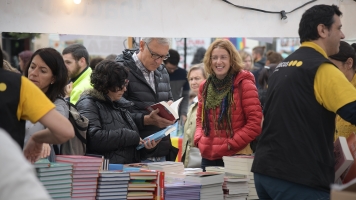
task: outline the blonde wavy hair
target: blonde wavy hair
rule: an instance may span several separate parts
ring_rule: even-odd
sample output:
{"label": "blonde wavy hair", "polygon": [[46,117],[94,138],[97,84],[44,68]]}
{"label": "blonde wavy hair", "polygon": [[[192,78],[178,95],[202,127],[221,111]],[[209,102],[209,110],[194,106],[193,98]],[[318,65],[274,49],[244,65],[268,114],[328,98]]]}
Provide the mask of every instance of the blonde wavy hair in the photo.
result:
{"label": "blonde wavy hair", "polygon": [[229,40],[225,39],[217,39],[210,45],[205,54],[203,61],[205,70],[209,75],[213,75],[215,73],[214,72],[211,65],[212,65],[212,60],[211,55],[213,50],[217,48],[225,49],[228,53],[230,57],[230,63],[231,65],[230,72],[235,73],[237,73],[243,69],[243,62],[240,55],[239,54],[235,47]]}

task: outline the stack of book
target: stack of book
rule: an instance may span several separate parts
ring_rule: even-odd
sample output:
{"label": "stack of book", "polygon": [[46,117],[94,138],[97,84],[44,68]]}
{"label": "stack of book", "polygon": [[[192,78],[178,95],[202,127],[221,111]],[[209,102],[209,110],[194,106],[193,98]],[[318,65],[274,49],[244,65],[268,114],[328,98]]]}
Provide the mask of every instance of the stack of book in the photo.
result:
{"label": "stack of book", "polygon": [[169,178],[176,179],[183,179],[185,175],[184,174],[184,166],[182,162],[178,162],[167,161],[163,162],[157,162],[147,163],[148,169],[153,170],[161,171],[165,172],[166,181],[167,180],[171,179]]}
{"label": "stack of book", "polygon": [[186,174],[185,178],[184,179],[185,182],[190,183],[192,182],[201,185],[200,194],[200,199],[205,200],[223,200],[224,198],[222,187],[222,185],[224,181],[224,175],[223,173],[213,172],[195,172],[197,173],[192,173]]}
{"label": "stack of book", "polygon": [[100,170],[99,175],[96,200],[118,200],[125,199],[127,198],[128,184],[129,183],[130,177],[129,173],[120,171],[101,171]]}
{"label": "stack of book", "polygon": [[130,178],[128,186],[128,190],[127,199],[154,199],[157,195],[157,178],[158,174],[157,171],[151,170],[139,170],[141,171],[129,172],[130,176]]}
{"label": "stack of book", "polygon": [[71,164],[61,163],[51,163],[46,159],[41,159],[34,164],[36,171],[38,177],[53,199],[67,199],[71,197],[72,179],[72,169],[73,169]]}
{"label": "stack of book", "polygon": [[238,200],[244,200],[248,198],[250,185],[249,184],[250,179],[248,178],[244,175],[239,175],[226,173],[224,178],[224,182],[223,187],[224,195],[225,199]]}
{"label": "stack of book", "polygon": [[187,182],[174,181],[170,182],[166,182],[165,185],[165,200],[182,200],[180,199],[198,200],[200,199],[201,185],[202,184],[191,182]]}
{"label": "stack of book", "polygon": [[252,172],[251,171],[252,164],[253,162],[254,156],[250,156],[239,155],[235,156],[224,156],[223,159],[225,167],[225,173],[231,175],[242,175],[246,176],[244,177],[250,180],[248,182],[249,190],[247,199],[258,199],[257,193],[254,182],[254,177]]}
{"label": "stack of book", "polygon": [[95,199],[97,190],[97,180],[99,176],[99,171],[102,166],[103,160],[102,158],[86,156],[70,155],[58,155],[55,160],[59,163],[68,163],[73,164],[73,171],[72,194],[72,199],[79,198],[91,199]]}

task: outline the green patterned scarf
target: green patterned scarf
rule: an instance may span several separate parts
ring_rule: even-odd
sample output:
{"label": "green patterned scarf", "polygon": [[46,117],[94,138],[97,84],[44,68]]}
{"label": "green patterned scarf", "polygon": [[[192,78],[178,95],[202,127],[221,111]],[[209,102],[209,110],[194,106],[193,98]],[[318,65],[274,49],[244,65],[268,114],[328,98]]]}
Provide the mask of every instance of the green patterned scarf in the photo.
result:
{"label": "green patterned scarf", "polygon": [[[215,75],[211,75],[208,79],[204,85],[203,92],[203,98],[204,100],[202,108],[202,124],[204,131],[205,135],[208,136],[211,129],[209,126],[209,111],[212,110],[213,112],[213,118],[215,130],[226,130],[230,137],[232,137],[233,133],[231,125],[231,108],[234,103],[233,96],[233,83],[236,74],[229,74],[223,79],[218,79]],[[220,107],[220,112],[218,117],[215,112],[218,106]]]}

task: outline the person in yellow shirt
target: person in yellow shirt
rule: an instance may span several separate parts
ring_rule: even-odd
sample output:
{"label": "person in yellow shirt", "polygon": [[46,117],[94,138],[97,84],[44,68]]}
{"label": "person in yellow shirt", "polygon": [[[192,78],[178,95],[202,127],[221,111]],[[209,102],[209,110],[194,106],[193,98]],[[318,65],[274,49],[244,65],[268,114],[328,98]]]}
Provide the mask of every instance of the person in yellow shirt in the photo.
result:
{"label": "person in yellow shirt", "polygon": [[[74,129],[70,122],[56,110],[54,105],[39,88],[26,78],[16,73],[5,70],[4,71],[2,62],[0,62],[0,127],[4,129],[24,150],[25,157],[32,162],[36,161],[39,157],[42,150],[42,143],[59,144],[65,142],[74,136]],[[25,129],[25,120],[29,120],[34,123],[38,121],[48,128],[35,133],[29,139],[25,147],[23,147],[24,143]],[[2,51],[0,47],[0,60],[2,61]]]}
{"label": "person in yellow shirt", "polygon": [[347,121],[356,124],[356,88],[352,86],[341,71],[329,60],[328,56],[338,53],[340,41],[345,37],[341,29],[342,25],[340,18],[342,14],[338,7],[334,5],[315,5],[304,12],[299,25],[299,32],[301,47],[289,56],[276,67],[268,82],[267,98],[265,103],[263,129],[257,147],[251,171],[254,173],[255,186],[260,199],[273,199],[277,200],[292,199],[330,199],[330,185],[335,181],[335,171],[334,146],[335,118],[337,114]]}
{"label": "person in yellow shirt", "polygon": [[[342,41],[340,43],[339,51],[336,55],[329,56],[329,58],[339,69],[351,83],[356,89],[356,43],[350,45],[346,42]],[[336,119],[335,140],[340,136],[348,138],[354,131],[356,134],[356,126],[348,122],[343,119],[338,115],[337,114]]]}

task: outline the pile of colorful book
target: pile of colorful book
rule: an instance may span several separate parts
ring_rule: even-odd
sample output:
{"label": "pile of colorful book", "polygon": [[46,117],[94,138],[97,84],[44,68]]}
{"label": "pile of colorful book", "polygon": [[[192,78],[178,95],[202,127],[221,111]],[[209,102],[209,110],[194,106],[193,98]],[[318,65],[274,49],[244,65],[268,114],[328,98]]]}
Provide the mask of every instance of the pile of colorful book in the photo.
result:
{"label": "pile of colorful book", "polygon": [[60,163],[51,163],[46,159],[41,159],[35,163],[34,166],[36,170],[39,179],[47,190],[50,195],[53,199],[67,199],[71,197],[72,183],[72,164]]}
{"label": "pile of colorful book", "polygon": [[73,177],[72,186],[72,196],[71,194],[72,199],[78,198],[82,199],[84,198],[88,200],[91,199],[95,200],[97,189],[97,180],[99,176],[99,170],[101,169],[103,162],[102,158],[88,156],[66,155],[60,155],[56,156],[56,163],[68,163],[73,165],[73,172],[72,179]]}
{"label": "pile of colorful book", "polygon": [[148,170],[140,169],[137,171],[131,171],[129,172],[130,176],[130,179],[128,184],[128,188],[127,199],[155,199],[157,195],[157,180],[158,172],[153,170]]}

